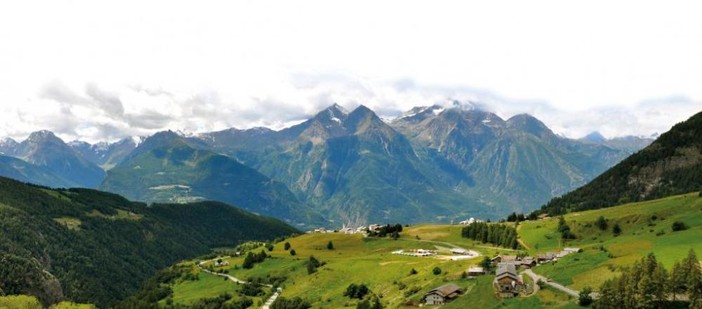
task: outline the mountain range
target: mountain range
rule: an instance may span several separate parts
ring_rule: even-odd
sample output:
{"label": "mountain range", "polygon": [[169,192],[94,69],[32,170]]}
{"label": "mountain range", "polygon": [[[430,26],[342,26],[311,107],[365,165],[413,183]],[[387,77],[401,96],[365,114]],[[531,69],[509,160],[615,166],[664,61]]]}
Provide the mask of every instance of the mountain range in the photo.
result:
{"label": "mountain range", "polygon": [[416,107],[393,121],[384,121],[371,110],[362,105],[349,112],[334,104],[302,123],[279,131],[262,128],[242,130],[233,128],[222,131],[186,136],[172,132],[161,132],[146,138],[128,138],[111,144],[76,142],[65,143],[48,131],[36,132],[20,143],[7,139],[0,142],[0,155],[4,155],[0,175],[54,187],[77,187],[98,188],[146,202],[182,202],[202,200],[216,200],[239,206],[250,211],[283,219],[295,225],[357,225],[373,221],[392,222],[451,221],[467,217],[498,218],[512,212],[532,211],[552,198],[584,184],[629,155],[650,143],[650,139],[634,137],[606,139],[596,134],[577,140],[558,136],[536,118],[522,113],[505,120],[495,114],[465,105]]}
{"label": "mountain range", "polygon": [[605,172],[583,187],[553,199],[538,211],[543,213],[560,214],[568,212],[608,207],[631,202],[649,200],[679,194],[688,193],[702,189],[702,128],[702,113],[698,113],[684,122],[677,124],[667,132],[663,134],[647,147],[629,157]]}

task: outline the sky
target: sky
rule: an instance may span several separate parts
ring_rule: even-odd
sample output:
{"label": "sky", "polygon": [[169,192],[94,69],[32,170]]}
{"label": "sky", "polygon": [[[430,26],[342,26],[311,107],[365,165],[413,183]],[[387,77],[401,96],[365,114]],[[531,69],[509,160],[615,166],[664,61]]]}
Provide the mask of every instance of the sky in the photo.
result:
{"label": "sky", "polygon": [[362,103],[389,119],[415,106],[446,104],[454,100],[476,102],[504,118],[520,113],[531,113],[561,135],[577,138],[597,130],[607,137],[661,133],[702,110],[702,4],[686,1],[261,1],[29,1],[3,1],[0,5],[0,135],[21,140],[33,131],[48,128],[66,140],[107,141],[169,129],[196,133],[223,129],[262,126],[278,129],[299,122],[335,102],[351,110]]}

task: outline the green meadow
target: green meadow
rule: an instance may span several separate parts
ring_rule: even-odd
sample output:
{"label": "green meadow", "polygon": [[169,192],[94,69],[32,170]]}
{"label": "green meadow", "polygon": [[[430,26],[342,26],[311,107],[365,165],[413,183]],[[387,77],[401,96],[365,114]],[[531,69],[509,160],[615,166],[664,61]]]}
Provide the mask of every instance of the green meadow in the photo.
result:
{"label": "green meadow", "polygon": [[[553,264],[538,266],[534,271],[576,289],[580,289],[586,286],[596,288],[607,279],[618,275],[619,267],[629,265],[652,251],[669,270],[675,261],[681,260],[693,248],[698,254],[702,254],[702,207],[702,200],[697,192],[647,202],[635,203],[609,208],[568,214],[563,217],[578,239],[562,242],[557,232],[558,218],[523,222],[518,229],[523,242],[527,247],[530,254],[559,251],[562,247],[578,247],[584,249],[582,253],[568,256]],[[607,229],[603,231],[594,225],[595,220],[601,216],[607,220]],[[677,221],[685,223],[689,228],[681,231],[672,231],[672,224]],[[612,231],[615,223],[621,227],[622,232],[617,236]]]}
{"label": "green meadow", "polygon": [[[494,294],[491,275],[468,279],[461,276],[463,271],[479,262],[482,258],[455,261],[437,257],[413,257],[390,254],[396,250],[421,249],[438,250],[440,255],[450,255],[450,249],[457,247],[475,250],[484,255],[527,253],[531,255],[548,252],[558,252],[564,247],[580,247],[584,252],[569,255],[552,264],[540,265],[534,271],[577,290],[587,286],[597,288],[604,280],[619,275],[619,270],[652,251],[668,267],[686,255],[690,248],[702,253],[702,203],[702,198],[696,193],[652,201],[565,215],[565,220],[578,239],[562,242],[557,231],[558,218],[523,222],[518,228],[521,241],[526,248],[519,251],[496,247],[461,237],[461,225],[421,225],[405,227],[399,239],[383,238],[368,238],[358,234],[348,235],[338,233],[316,234],[304,234],[275,243],[272,252],[262,246],[251,251],[256,253],[265,250],[271,257],[249,269],[242,269],[243,257],[224,257],[229,266],[216,268],[240,279],[284,277],[282,297],[301,297],[313,304],[313,308],[354,308],[359,301],[342,296],[345,290],[351,283],[367,285],[375,296],[379,297],[387,309],[419,304],[427,291],[447,283],[456,283],[465,290],[464,295],[442,307],[447,308],[477,307],[482,308],[577,308],[576,299],[548,287],[531,296],[505,300],[497,298]],[[228,292],[236,297],[239,285],[221,277],[200,272],[198,281],[181,281],[173,286],[173,302],[186,304],[203,297],[213,297]],[[314,273],[308,274],[306,263],[311,255],[325,264]],[[604,232],[593,224],[600,215],[606,219],[608,227]],[[674,221],[684,222],[689,228],[682,231],[673,232],[671,226]],[[266,287],[267,295],[253,299],[259,305],[273,291]],[[615,236],[611,230],[616,223],[621,227],[623,233]],[[289,242],[292,249],[284,250],[284,242]],[[442,270],[438,275],[433,274],[435,266]],[[333,242],[334,250],[326,249],[329,242]],[[296,255],[290,255],[291,250],[295,250]],[[417,274],[410,273],[413,268]]]}

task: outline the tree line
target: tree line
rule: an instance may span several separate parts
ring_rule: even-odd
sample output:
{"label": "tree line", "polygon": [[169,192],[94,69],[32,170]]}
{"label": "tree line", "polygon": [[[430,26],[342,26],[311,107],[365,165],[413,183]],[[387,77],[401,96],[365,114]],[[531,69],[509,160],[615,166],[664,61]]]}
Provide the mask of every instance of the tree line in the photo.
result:
{"label": "tree line", "polygon": [[462,237],[480,241],[484,243],[490,243],[495,245],[513,249],[518,249],[520,246],[518,242],[518,237],[516,229],[514,227],[503,224],[491,224],[483,222],[476,222],[467,226],[462,229]]}
{"label": "tree line", "polygon": [[689,308],[702,308],[702,272],[695,252],[690,250],[686,258],[674,264],[672,271],[668,272],[662,264],[658,262],[653,252],[646,256],[632,266],[624,269],[619,277],[605,281],[600,288],[600,297],[595,303],[595,308],[659,308],[674,307],[676,303],[686,299],[689,300]]}

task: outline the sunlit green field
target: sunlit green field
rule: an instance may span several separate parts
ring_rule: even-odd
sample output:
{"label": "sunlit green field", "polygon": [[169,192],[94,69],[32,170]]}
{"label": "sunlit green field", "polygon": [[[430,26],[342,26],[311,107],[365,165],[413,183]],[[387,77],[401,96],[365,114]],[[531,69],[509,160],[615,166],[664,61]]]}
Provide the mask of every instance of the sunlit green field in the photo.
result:
{"label": "sunlit green field", "polygon": [[[682,259],[690,249],[694,249],[698,254],[702,254],[702,213],[702,200],[696,192],[652,201],[628,204],[616,207],[569,214],[565,216],[567,223],[578,237],[575,241],[562,242],[557,231],[557,218],[525,222],[519,228],[520,237],[529,248],[531,254],[541,253],[549,251],[557,252],[564,247],[579,247],[584,249],[584,253],[568,256],[555,264],[536,267],[535,272],[549,276],[559,282],[577,289],[587,286],[597,287],[605,280],[617,275],[617,266],[627,266],[650,252],[655,253],[658,259],[669,269],[675,261]],[[594,221],[600,216],[606,217],[609,228],[604,232],[593,225]],[[671,226],[674,221],[684,222],[690,229],[673,232]],[[619,236],[613,235],[612,228],[615,223],[620,225],[622,232]]]}
{"label": "sunlit green field", "polygon": [[[448,255],[450,248],[459,247],[476,250],[487,256],[498,254],[516,254],[520,252],[480,243],[461,237],[461,225],[418,225],[405,228],[397,241],[390,238],[365,238],[361,235],[329,234],[305,234],[276,243],[272,251],[260,247],[252,252],[266,251],[271,257],[249,269],[242,269],[243,257],[224,258],[231,264],[225,267],[229,274],[244,280],[257,277],[284,277],[282,297],[301,297],[312,303],[314,308],[334,308],[355,307],[358,301],[342,295],[350,283],[366,284],[387,308],[402,307],[406,304],[419,304],[426,292],[445,283],[454,282],[465,290],[465,294],[442,308],[464,308],[468,306],[479,308],[577,308],[576,301],[563,293],[549,288],[543,289],[535,295],[506,300],[495,297],[492,285],[493,276],[489,275],[471,279],[462,278],[461,273],[467,268],[478,263],[483,257],[470,260],[454,261],[432,257],[413,257],[393,255],[392,251],[403,249],[432,249]],[[559,241],[560,235],[556,232],[557,218],[523,222],[518,228],[522,242],[526,247],[521,252],[532,254],[560,251],[565,246],[584,248],[582,253],[570,255],[553,264],[537,266],[534,271],[577,290],[587,286],[597,288],[604,280],[619,275],[618,267],[628,265],[651,251],[669,268],[675,260],[681,259],[691,247],[702,254],[702,243],[698,242],[702,234],[702,200],[696,193],[653,201],[566,215],[565,219],[579,239],[567,242]],[[213,297],[226,292],[237,296],[238,284],[209,274],[200,273],[200,281],[177,283],[173,288],[173,302],[178,303],[190,303],[202,297]],[[326,264],[312,274],[307,273],[306,263],[311,255]],[[605,216],[609,226],[607,231],[601,231],[592,224],[600,216]],[[691,228],[673,233],[670,225],[677,220],[684,222]],[[616,222],[622,227],[622,234],[613,236],[612,227]],[[443,271],[438,276],[431,272],[437,266]],[[258,305],[265,300],[265,296],[254,299]],[[284,242],[291,243],[291,250],[284,250]],[[330,240],[334,247],[333,251],[326,248]],[[409,274],[413,268],[418,274]],[[296,256],[289,254],[294,248]]]}
{"label": "sunlit green field", "polygon": [[[308,234],[289,239],[275,245],[273,251],[266,251],[271,257],[249,269],[242,269],[243,257],[235,257],[224,259],[230,262],[230,266],[226,267],[230,274],[244,280],[252,277],[283,276],[288,279],[281,284],[284,297],[299,296],[313,303],[315,308],[324,308],[355,307],[357,302],[342,295],[350,283],[365,284],[390,308],[399,306],[409,301],[418,304],[426,292],[448,282],[453,282],[464,288],[470,289],[475,285],[474,281],[461,278],[461,273],[469,267],[477,263],[479,259],[454,261],[432,257],[414,257],[394,255],[390,252],[401,249],[425,249],[452,248],[451,244],[423,241],[408,237],[393,240],[389,238],[380,239],[366,238],[360,235],[336,234]],[[209,295],[229,291],[224,286],[236,284],[218,278],[213,282],[217,287],[201,284],[180,283],[173,287],[175,302],[187,299],[187,295],[192,295],[193,299],[199,294],[198,290],[207,290]],[[305,263],[311,255],[326,263],[313,274],[308,274]],[[286,241],[291,244],[291,249],[296,251],[295,257],[283,248]],[[435,266],[441,268],[442,273],[436,276],[432,271]],[[326,247],[330,240],[335,248],[329,251]],[[418,274],[410,275],[412,269],[416,270]],[[253,251],[258,252],[266,249],[262,247]]]}

